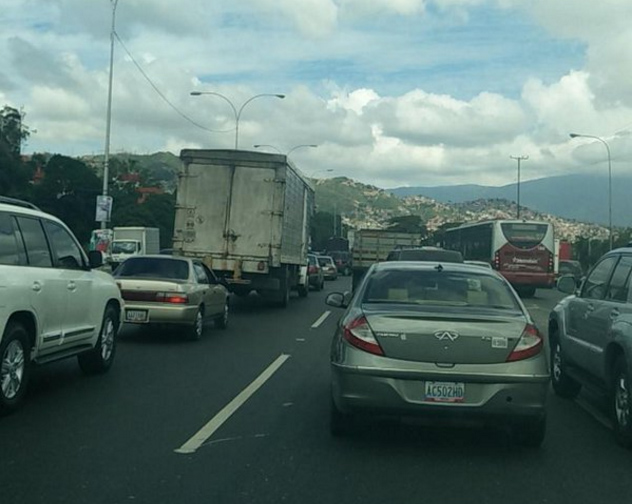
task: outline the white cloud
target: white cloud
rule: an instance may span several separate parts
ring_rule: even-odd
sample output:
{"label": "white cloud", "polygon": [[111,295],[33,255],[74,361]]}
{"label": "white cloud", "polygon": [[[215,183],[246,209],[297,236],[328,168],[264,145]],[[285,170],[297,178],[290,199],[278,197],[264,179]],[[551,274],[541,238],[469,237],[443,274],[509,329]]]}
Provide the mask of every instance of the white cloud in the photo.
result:
{"label": "white cloud", "polygon": [[[117,42],[115,49],[112,150],[130,149],[141,153],[167,149],[177,153],[183,147],[231,147],[234,142],[234,118],[230,107],[216,96],[190,97],[191,89],[217,91],[238,105],[258,93],[286,93],[286,100],[262,99],[246,106],[240,124],[240,145],[272,144],[284,152],[299,144],[319,144],[318,149],[298,149],[292,156],[307,173],[325,168],[383,186],[454,183],[509,183],[515,179],[515,164],[508,156],[526,154],[525,179],[568,172],[600,159],[599,147],[568,139],[568,132],[578,131],[607,137],[617,172],[626,170],[632,156],[632,137],[615,133],[632,127],[632,51],[631,3],[626,0],[602,2],[596,9],[594,2],[551,0],[222,0],[182,0],[177,6],[170,0],[120,0],[117,12],[117,33],[165,99],[203,129],[186,120],[158,95]],[[25,108],[27,124],[37,130],[27,148],[77,154],[103,150],[109,55],[110,1],[60,0],[15,0],[5,9],[0,40],[0,103]],[[513,42],[518,33],[501,24],[517,18],[528,50]],[[537,65],[528,48],[547,54],[545,63]]]}

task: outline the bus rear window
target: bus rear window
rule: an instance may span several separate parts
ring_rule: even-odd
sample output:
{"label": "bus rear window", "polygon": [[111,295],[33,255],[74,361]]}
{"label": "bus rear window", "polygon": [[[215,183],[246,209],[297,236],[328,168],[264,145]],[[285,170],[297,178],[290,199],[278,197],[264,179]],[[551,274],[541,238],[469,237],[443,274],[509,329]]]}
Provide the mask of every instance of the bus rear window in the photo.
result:
{"label": "bus rear window", "polygon": [[533,248],[537,246],[542,242],[546,235],[548,228],[547,224],[513,223],[503,223],[501,226],[502,232],[509,243],[518,248],[527,249]]}

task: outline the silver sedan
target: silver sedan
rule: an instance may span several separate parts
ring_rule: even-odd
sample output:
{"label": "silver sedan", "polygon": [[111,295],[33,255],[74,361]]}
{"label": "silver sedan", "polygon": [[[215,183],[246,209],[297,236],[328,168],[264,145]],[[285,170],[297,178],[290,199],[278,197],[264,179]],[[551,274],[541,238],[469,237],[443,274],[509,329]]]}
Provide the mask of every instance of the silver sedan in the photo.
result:
{"label": "silver sedan", "polygon": [[130,257],[113,272],[125,303],[124,322],[131,324],[171,324],[184,328],[187,338],[196,340],[202,337],[205,322],[212,319],[218,328],[227,328],[229,311],[229,293],[222,280],[217,278],[212,270],[200,261],[181,257],[160,255]]}
{"label": "silver sedan", "polygon": [[546,427],[546,404],[549,376],[543,337],[513,289],[499,274],[474,265],[409,262],[392,262],[373,265],[352,298],[349,293],[331,293],[326,304],[347,309],[338,324],[331,348],[332,386],[331,433],[337,435],[350,431],[357,417],[368,414],[385,414],[401,416],[420,416],[440,422],[447,418],[451,421],[491,423],[510,428],[519,442],[528,446],[539,446],[544,439]]}

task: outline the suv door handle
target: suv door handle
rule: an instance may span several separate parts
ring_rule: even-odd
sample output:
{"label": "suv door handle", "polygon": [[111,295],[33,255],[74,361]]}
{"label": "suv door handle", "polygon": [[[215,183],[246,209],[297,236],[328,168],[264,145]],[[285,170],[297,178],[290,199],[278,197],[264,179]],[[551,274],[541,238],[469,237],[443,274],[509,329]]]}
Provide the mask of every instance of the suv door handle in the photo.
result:
{"label": "suv door handle", "polygon": [[620,311],[616,308],[610,312],[610,319],[614,320],[618,318],[620,315]]}
{"label": "suv door handle", "polygon": [[70,281],[67,285],[67,289],[71,291],[75,291],[77,287],[75,282],[74,281]]}
{"label": "suv door handle", "polygon": [[37,281],[35,281],[32,286],[32,290],[36,292],[37,292],[41,291],[42,287],[41,283]]}

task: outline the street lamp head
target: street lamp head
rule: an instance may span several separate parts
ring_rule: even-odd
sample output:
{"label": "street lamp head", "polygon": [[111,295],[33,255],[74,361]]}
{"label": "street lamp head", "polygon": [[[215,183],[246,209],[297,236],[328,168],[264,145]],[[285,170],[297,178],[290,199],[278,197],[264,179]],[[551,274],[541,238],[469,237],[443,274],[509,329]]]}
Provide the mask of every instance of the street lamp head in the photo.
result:
{"label": "street lamp head", "polygon": [[283,94],[275,94],[274,96],[278,97],[280,99],[284,99],[285,97],[285,95]]}
{"label": "street lamp head", "polygon": [[583,135],[575,133],[571,133],[569,134],[570,138],[575,138],[583,136]]}
{"label": "street lamp head", "polygon": [[202,93],[198,91],[193,91],[189,93],[191,94],[189,95],[194,96],[200,96]]}

